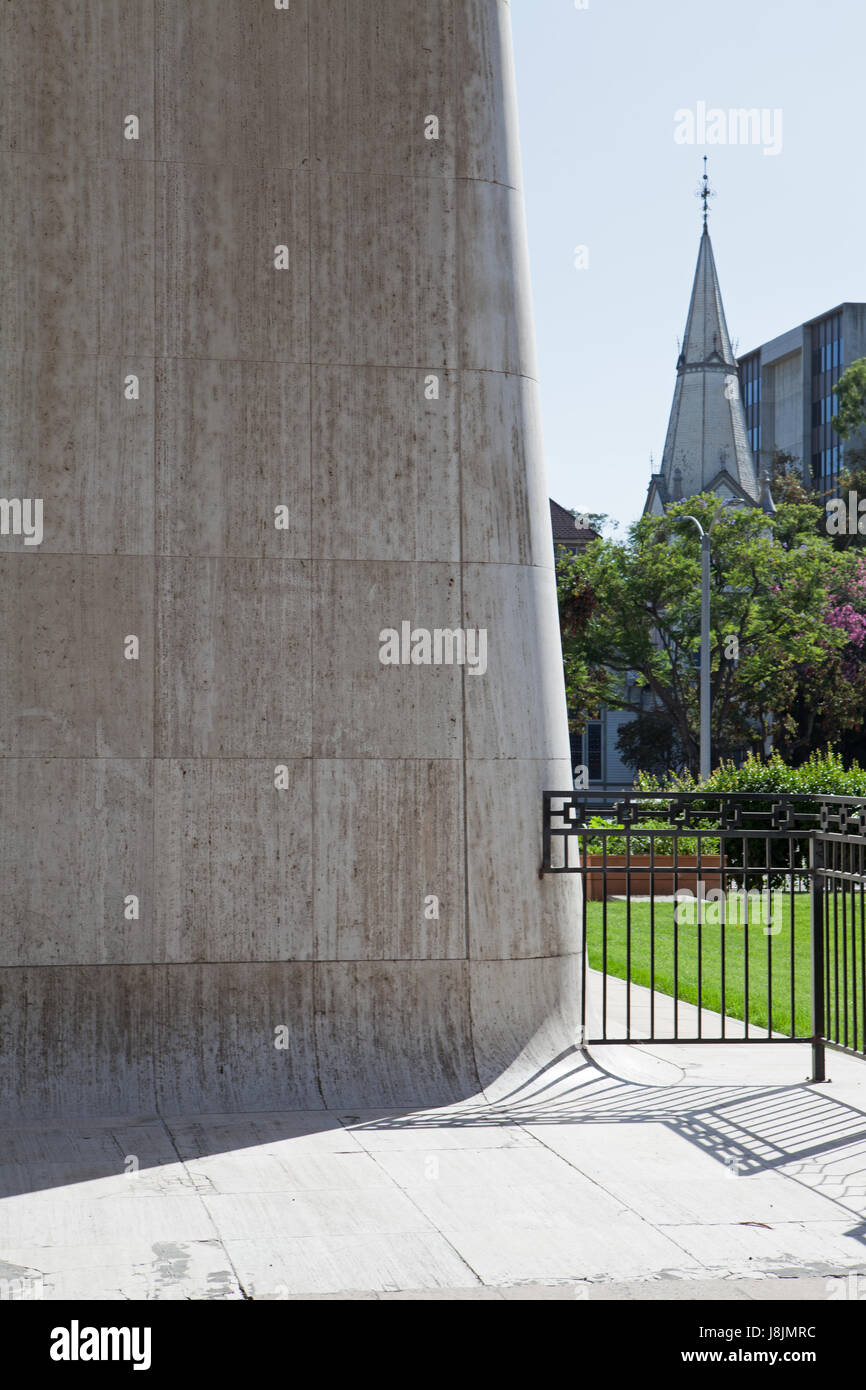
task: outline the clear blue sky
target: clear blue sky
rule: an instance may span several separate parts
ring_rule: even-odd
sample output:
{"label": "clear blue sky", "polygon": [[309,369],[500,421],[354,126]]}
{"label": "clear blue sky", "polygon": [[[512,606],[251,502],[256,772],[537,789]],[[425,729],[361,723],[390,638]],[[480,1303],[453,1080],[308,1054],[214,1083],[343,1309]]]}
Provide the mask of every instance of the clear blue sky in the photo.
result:
{"label": "clear blue sky", "polygon": [[[590,0],[578,10],[573,0],[511,0],[524,172],[549,486],[561,504],[630,521],[642,512],[652,455],[659,466],[675,379],[678,338],[683,332],[702,221],[697,190],[705,152],[714,189],[710,226],[730,333],[740,354],[845,300],[866,301],[866,175],[862,159],[866,133],[866,7],[861,0]],[[700,101],[708,108],[782,110],[781,153],[765,156],[761,145],[676,143],[675,112],[698,111]],[[574,269],[574,247],[588,247],[588,270]]]}

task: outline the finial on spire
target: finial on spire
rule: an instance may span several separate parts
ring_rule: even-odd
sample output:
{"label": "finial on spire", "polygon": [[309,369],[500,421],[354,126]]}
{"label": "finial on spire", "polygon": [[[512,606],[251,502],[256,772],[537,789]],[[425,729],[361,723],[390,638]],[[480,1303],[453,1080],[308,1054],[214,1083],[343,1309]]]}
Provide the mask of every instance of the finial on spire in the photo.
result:
{"label": "finial on spire", "polygon": [[705,231],[707,230],[708,210],[708,204],[710,199],[716,196],[715,190],[710,188],[707,167],[707,156],[703,156],[704,170],[702,184],[695,195],[702,200],[703,206],[703,226]]}

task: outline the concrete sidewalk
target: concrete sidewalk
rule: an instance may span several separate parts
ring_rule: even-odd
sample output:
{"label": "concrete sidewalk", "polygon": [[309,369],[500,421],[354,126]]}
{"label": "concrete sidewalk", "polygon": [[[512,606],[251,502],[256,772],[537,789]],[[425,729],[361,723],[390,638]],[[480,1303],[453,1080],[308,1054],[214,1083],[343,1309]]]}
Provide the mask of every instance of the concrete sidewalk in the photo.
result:
{"label": "concrete sidewalk", "polygon": [[[587,1005],[587,1037],[646,1039],[654,1036],[717,1039],[747,1037],[743,1021],[697,1006],[611,975],[605,977],[601,971],[588,969],[586,977]],[[767,1029],[750,1025],[749,1035],[757,1039],[766,1039],[770,1036]]]}
{"label": "concrete sidewalk", "polygon": [[427,1112],[316,1113],[23,1125],[3,1135],[0,1175],[0,1297],[112,1299],[288,1299],[314,1296],[467,1298],[850,1297],[866,1293],[866,1253],[866,1063],[833,1054],[829,1085],[807,1085],[808,1047],[769,1045],[758,1047],[610,1047],[591,1060],[576,1050],[510,1093]]}

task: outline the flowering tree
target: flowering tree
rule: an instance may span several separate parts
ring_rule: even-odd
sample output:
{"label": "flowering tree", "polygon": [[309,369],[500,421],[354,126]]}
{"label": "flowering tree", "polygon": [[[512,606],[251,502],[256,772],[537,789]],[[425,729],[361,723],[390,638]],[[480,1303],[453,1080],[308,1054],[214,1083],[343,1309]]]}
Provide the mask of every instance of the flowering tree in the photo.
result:
{"label": "flowering tree", "polygon": [[841,668],[849,679],[855,679],[860,672],[862,651],[866,637],[866,559],[857,557],[850,576],[845,576],[838,592],[831,593],[827,614],[828,625],[845,633],[846,645],[841,658]]}
{"label": "flowering tree", "polygon": [[[801,716],[794,745],[798,748],[815,747],[817,742],[832,745],[851,741],[844,736],[862,729],[866,712],[866,561],[861,552],[849,551],[836,555],[828,574],[828,598],[824,616],[827,628],[824,659],[803,670],[800,696]],[[803,713],[812,715],[804,720]]]}

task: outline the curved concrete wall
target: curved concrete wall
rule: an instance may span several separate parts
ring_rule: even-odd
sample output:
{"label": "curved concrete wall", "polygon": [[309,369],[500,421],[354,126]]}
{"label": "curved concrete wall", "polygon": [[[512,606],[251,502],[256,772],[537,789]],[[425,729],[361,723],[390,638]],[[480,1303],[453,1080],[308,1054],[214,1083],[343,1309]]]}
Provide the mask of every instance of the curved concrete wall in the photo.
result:
{"label": "curved concrete wall", "polygon": [[[8,1113],[282,1109],[446,1101],[527,1077],[574,1041],[577,1016],[577,882],[540,878],[540,790],[571,783],[520,184],[508,5],[492,0],[230,0],[69,0],[51,6],[6,0],[0,14],[2,207],[0,495],[44,500],[44,539],[0,536],[0,592],[5,649],[0,676],[0,1017],[2,1102]],[[380,664],[380,631],[412,627],[486,629],[488,669]]]}

